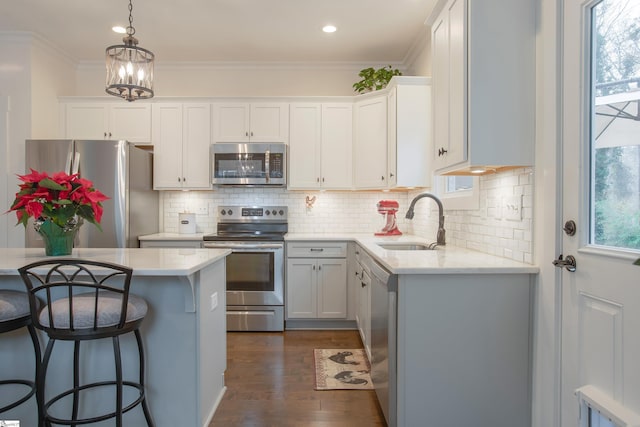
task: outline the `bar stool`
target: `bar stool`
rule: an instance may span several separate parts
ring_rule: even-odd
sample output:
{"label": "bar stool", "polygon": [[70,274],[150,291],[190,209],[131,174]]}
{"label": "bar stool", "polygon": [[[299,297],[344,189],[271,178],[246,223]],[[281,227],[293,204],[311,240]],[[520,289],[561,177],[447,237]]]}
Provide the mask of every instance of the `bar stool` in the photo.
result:
{"label": "bar stool", "polygon": [[[146,401],[144,375],[145,366],[143,346],[139,328],[147,312],[147,302],[140,297],[129,293],[132,269],[117,264],[87,260],[57,258],[31,263],[18,270],[27,288],[32,321],[35,327],[44,331],[49,338],[44,355],[38,386],[43,400],[42,411],[45,425],[55,424],[70,425],[87,424],[114,418],[118,427],[123,426],[123,414],[141,404],[147,425],[153,427],[153,421]],[[80,345],[83,341],[96,340],[111,337],[114,353],[116,377],[114,381],[96,381],[80,385]],[[56,340],[73,341],[73,387],[46,400],[45,387],[48,366]],[[78,418],[82,397],[102,387],[115,387],[115,411],[104,414],[83,418]],[[137,382],[123,380],[123,374],[119,336],[132,332],[135,336],[138,351],[139,378]],[[52,414],[52,406],[70,394],[73,399],[70,418],[60,418]],[[130,403],[124,404],[123,399],[125,387],[130,388],[137,397]],[[35,303],[38,297],[44,302],[39,311]]]}
{"label": "bar stool", "polygon": [[[12,402],[0,408],[0,414],[8,411],[27,401],[32,396],[37,393],[37,379],[40,374],[41,351],[40,346],[36,332],[31,320],[28,296],[25,292],[9,290],[0,290],[0,333],[10,332],[23,327],[27,327],[33,345],[34,351],[35,366],[34,373],[34,380],[15,379],[1,380],[0,386],[23,385],[27,388],[26,393]],[[38,406],[38,411],[40,414],[40,400],[36,399]]]}

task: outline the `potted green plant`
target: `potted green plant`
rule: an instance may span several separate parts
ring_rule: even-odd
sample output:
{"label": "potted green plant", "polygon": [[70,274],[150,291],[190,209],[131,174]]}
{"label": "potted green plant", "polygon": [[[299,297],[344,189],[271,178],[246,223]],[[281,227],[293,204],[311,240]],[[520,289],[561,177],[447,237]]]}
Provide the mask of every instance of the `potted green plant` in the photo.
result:
{"label": "potted green plant", "polygon": [[353,84],[354,90],[359,93],[363,93],[371,91],[383,89],[388,83],[393,76],[399,76],[403,74],[398,69],[394,69],[390,65],[377,69],[377,70],[371,67],[361,70],[358,75],[363,79]]}

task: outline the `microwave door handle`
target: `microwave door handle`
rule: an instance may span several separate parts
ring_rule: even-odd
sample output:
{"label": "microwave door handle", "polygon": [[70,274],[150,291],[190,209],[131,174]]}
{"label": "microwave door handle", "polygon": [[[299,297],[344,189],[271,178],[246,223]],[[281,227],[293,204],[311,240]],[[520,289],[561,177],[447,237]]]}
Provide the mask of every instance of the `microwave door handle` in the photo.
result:
{"label": "microwave door handle", "polygon": [[266,182],[269,183],[270,177],[270,169],[269,165],[270,157],[270,152],[268,149],[265,153],[265,174]]}

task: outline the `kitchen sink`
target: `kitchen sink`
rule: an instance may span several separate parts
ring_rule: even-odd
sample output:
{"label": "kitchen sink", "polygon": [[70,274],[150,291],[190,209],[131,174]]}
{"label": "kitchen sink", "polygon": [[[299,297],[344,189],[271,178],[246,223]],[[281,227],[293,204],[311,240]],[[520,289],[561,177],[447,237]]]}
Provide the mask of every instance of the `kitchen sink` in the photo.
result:
{"label": "kitchen sink", "polygon": [[436,244],[434,243],[429,244],[415,243],[378,243],[377,245],[382,248],[388,250],[405,251],[428,250],[436,250]]}

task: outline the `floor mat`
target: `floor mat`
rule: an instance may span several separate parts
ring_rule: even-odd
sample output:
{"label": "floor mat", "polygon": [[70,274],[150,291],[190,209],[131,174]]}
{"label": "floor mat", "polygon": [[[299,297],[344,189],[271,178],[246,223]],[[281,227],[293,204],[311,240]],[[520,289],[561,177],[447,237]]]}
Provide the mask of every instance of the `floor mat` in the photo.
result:
{"label": "floor mat", "polygon": [[373,386],[370,375],[370,365],[363,349],[314,349],[314,354],[316,377],[315,390],[334,390],[338,389],[361,390],[366,390],[373,389]]}

